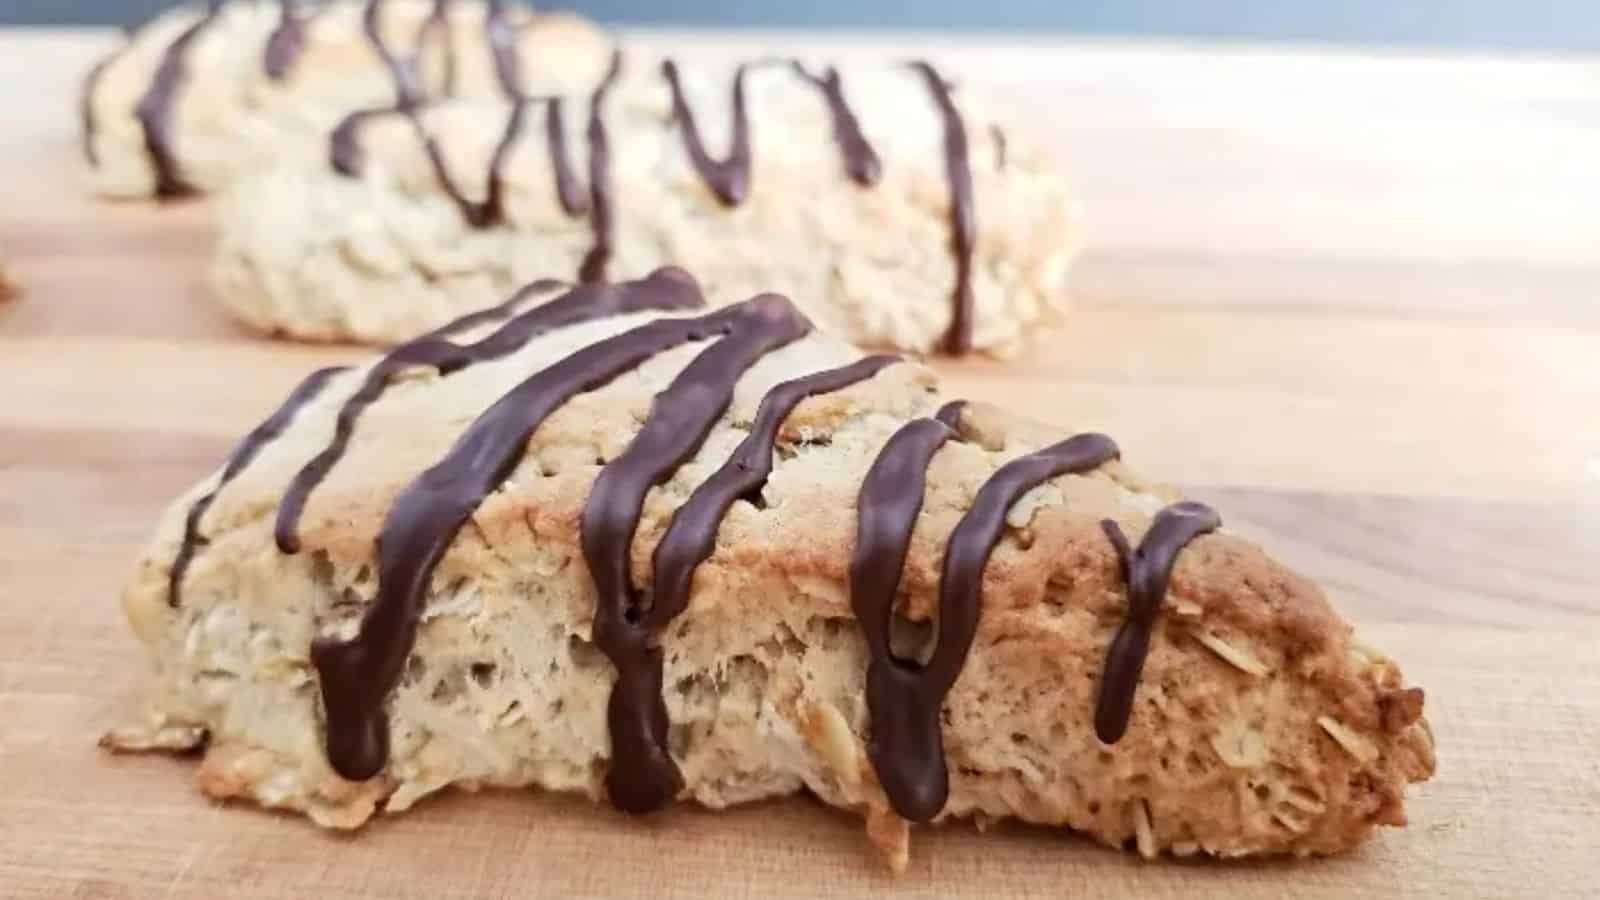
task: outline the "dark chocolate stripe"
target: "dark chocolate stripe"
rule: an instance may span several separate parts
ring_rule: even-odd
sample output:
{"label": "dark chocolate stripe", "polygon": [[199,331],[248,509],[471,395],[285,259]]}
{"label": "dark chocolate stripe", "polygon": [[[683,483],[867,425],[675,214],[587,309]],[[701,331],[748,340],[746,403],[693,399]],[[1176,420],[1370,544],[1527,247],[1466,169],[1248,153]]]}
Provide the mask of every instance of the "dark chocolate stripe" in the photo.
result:
{"label": "dark chocolate stripe", "polygon": [[612,803],[624,811],[643,814],[669,803],[681,785],[681,776],[667,748],[668,721],[662,696],[663,663],[629,573],[632,545],[646,494],[693,455],[729,405],[737,380],[762,357],[807,335],[811,326],[786,298],[766,293],[738,305],[717,330],[726,336],[698,354],[655,399],[650,414],[625,451],[601,470],[593,485],[581,519],[581,545],[597,594],[592,639],[614,664],[618,674],[607,706],[613,757],[606,781]]}
{"label": "dark chocolate stripe", "polygon": [[156,196],[166,198],[175,198],[191,195],[195,190],[182,176],[174,148],[171,130],[173,109],[178,89],[187,77],[187,54],[194,41],[216,20],[222,5],[222,0],[210,0],[205,14],[181,32],[163,53],[151,82],[137,104],[135,112],[142,129],[146,150],[154,171]]}
{"label": "dark chocolate stripe", "polygon": [[335,128],[330,137],[330,162],[336,171],[352,177],[359,176],[363,159],[359,139],[360,128],[368,119],[389,114],[405,116],[423,147],[438,182],[470,227],[485,228],[505,222],[505,166],[524,129],[528,103],[536,99],[546,103],[546,133],[557,192],[562,208],[568,215],[579,215],[587,210],[568,156],[559,98],[529,98],[522,89],[519,51],[514,27],[506,18],[503,2],[491,3],[485,26],[499,85],[512,107],[490,162],[483,201],[471,201],[450,173],[442,148],[423,124],[420,113],[426,101],[417,70],[427,36],[436,28],[444,28],[449,52],[449,78],[453,83],[455,66],[454,49],[448,29],[448,0],[437,0],[419,35],[416,52],[404,59],[397,56],[382,38],[378,16],[381,0],[369,0],[363,14],[366,35],[390,72],[396,88],[396,104],[391,108],[362,110],[351,113]]}
{"label": "dark chocolate stripe", "polygon": [[[379,594],[362,619],[359,633],[351,640],[320,639],[311,646],[327,717],[327,751],[330,764],[344,777],[360,781],[379,772],[387,760],[389,738],[384,700],[397,682],[412,646],[433,570],[470,514],[512,472],[523,455],[529,438],[546,417],[579,394],[599,388],[657,354],[686,343],[724,335],[742,324],[747,328],[774,315],[777,305],[767,299],[728,307],[698,318],[658,319],[575,352],[524,380],[477,418],[443,460],[420,475],[395,499],[378,538]],[[676,294],[699,290],[682,270],[660,270],[661,279],[639,283],[638,289]]]}
{"label": "dark chocolate stripe", "polygon": [[1124,735],[1130,719],[1136,690],[1148,651],[1154,624],[1163,603],[1177,555],[1190,541],[1221,526],[1220,516],[1211,507],[1195,502],[1182,502],[1166,507],[1158,513],[1136,550],[1132,548],[1117,522],[1107,519],[1101,526],[1118,554],[1128,595],[1128,613],[1108,650],[1095,716],[1096,735],[1105,744],[1115,743]]}
{"label": "dark chocolate stripe", "polygon": [[890,640],[895,603],[912,533],[922,507],[928,467],[936,451],[955,435],[961,408],[952,404],[941,410],[943,418],[916,419],[903,426],[885,443],[864,479],[857,500],[857,538],[850,568],[850,591],[853,610],[860,624],[868,651],[866,697],[873,729],[867,753],[893,806],[904,818],[925,822],[943,806],[947,785],[938,721],[942,694],[924,690],[921,664],[894,656]]}
{"label": "dark chocolate stripe", "polygon": [[413,52],[404,58],[396,55],[382,35],[381,10],[384,0],[367,0],[363,13],[363,25],[366,36],[389,72],[395,87],[395,107],[403,109],[415,107],[426,99],[427,93],[421,81],[420,66],[427,42],[435,32],[442,30],[446,56],[446,95],[453,92],[456,65],[454,43],[451,36],[448,18],[452,0],[435,0],[429,15],[420,26]]}
{"label": "dark chocolate stripe", "polygon": [[945,157],[950,207],[950,246],[956,262],[957,275],[952,294],[952,318],[943,343],[943,351],[960,355],[971,350],[973,325],[973,299],[971,281],[976,228],[972,181],[966,132],[961,116],[952,99],[948,85],[941,74],[930,63],[919,61],[911,64],[924,78],[943,119]]}
{"label": "dark chocolate stripe", "polygon": [[607,264],[613,252],[614,217],[610,164],[609,139],[603,116],[605,102],[619,77],[623,66],[622,51],[616,50],[613,55],[608,71],[591,96],[586,136],[589,144],[590,211],[593,242],[580,266],[579,277],[584,282],[605,281]]}
{"label": "dark chocolate stripe", "polygon": [[[524,90],[517,30],[507,17],[504,0],[491,0],[485,26],[486,38],[491,50],[497,80],[504,96],[515,104],[529,99]],[[560,96],[540,97],[546,108],[546,137],[559,201],[564,212],[571,216],[581,215],[588,210],[588,199],[580,189],[569,158]],[[491,168],[491,190],[498,188],[503,156],[511,144],[508,140],[502,142]],[[515,133],[508,129],[507,138],[514,139]],[[498,220],[503,217],[497,214],[493,219]]]}
{"label": "dark chocolate stripe", "polygon": [[515,27],[507,20],[504,0],[490,0],[485,23],[485,36],[490,49],[497,79],[503,93],[508,99],[515,100],[525,98],[521,68],[520,51]]}
{"label": "dark chocolate stripe", "polygon": [[1005,132],[998,124],[990,124],[990,132],[995,148],[996,168],[1003,171],[1007,167],[1008,161],[1008,143]]}
{"label": "dark chocolate stripe", "polygon": [[554,179],[562,210],[570,216],[581,216],[590,209],[590,199],[578,184],[577,177],[570,160],[563,117],[563,98],[553,96],[546,99],[546,131],[548,150],[554,169]]}
{"label": "dark chocolate stripe", "polygon": [[843,93],[841,77],[835,67],[829,66],[821,76],[810,73],[799,60],[790,63],[798,74],[821,91],[829,107],[835,139],[844,157],[847,174],[859,185],[868,186],[875,185],[881,176],[881,161],[863,133],[859,121],[850,108]]}
{"label": "dark chocolate stripe", "polygon": [[723,204],[735,207],[746,198],[749,188],[751,161],[748,118],[745,101],[744,82],[747,66],[740,64],[734,75],[730,97],[732,122],[730,145],[727,157],[721,161],[712,158],[705,146],[693,112],[684,96],[676,63],[669,59],[662,62],[661,69],[671,91],[673,117],[681,131],[686,151],[702,179]]}
{"label": "dark chocolate stripe", "polygon": [[350,113],[336,125],[330,135],[329,150],[329,162],[333,169],[340,174],[350,177],[359,177],[364,163],[364,154],[359,139],[360,130],[367,120],[395,114],[396,110],[392,108],[358,110]]}
{"label": "dark chocolate stripe", "polygon": [[263,68],[269,79],[280,82],[285,77],[303,51],[306,42],[305,19],[300,13],[298,0],[281,0],[279,21],[267,39],[263,51]]}
{"label": "dark chocolate stripe", "polygon": [[[700,296],[678,275],[659,270],[641,281],[612,286],[581,285],[518,315],[511,317],[527,296],[559,287],[561,283],[548,280],[531,283],[503,304],[463,318],[393,349],[369,369],[360,388],[346,399],[337,416],[334,436],[328,446],[298,471],[287,488],[277,514],[274,533],[280,551],[291,554],[299,552],[298,524],[309,496],[344,455],[362,413],[384,395],[396,375],[417,367],[435,368],[441,377],[515,353],[531,340],[552,330],[590,320],[651,309],[667,311],[699,307]],[[504,325],[478,341],[462,346],[447,340],[452,335],[486,323],[509,319]]]}
{"label": "dark chocolate stripe", "polygon": [[775,443],[781,426],[796,406],[808,397],[834,392],[868,379],[889,365],[901,361],[895,355],[869,356],[846,366],[815,373],[779,384],[763,397],[748,435],[720,468],[698,487],[674,515],[653,556],[652,602],[642,624],[658,632],[687,607],[693,576],[699,565],[711,555],[720,523],[734,501],[759,493],[771,471]]}
{"label": "dark chocolate stripe", "polygon": [[[1082,434],[1006,463],[987,480],[949,537],[943,561],[935,648],[925,664],[896,657],[889,646],[889,628],[903,565],[921,503],[926,468],[934,452],[952,432],[941,431],[928,419],[906,425],[885,447],[863,485],[858,507],[860,519],[858,546],[851,570],[851,592],[871,655],[867,678],[867,698],[874,733],[869,755],[894,809],[910,821],[929,821],[941,812],[948,796],[948,775],[942,741],[940,710],[964,666],[981,616],[983,574],[993,549],[1003,531],[1007,512],[1027,491],[1054,477],[1093,469],[1118,456],[1116,444],[1102,434]],[[940,413],[954,429],[961,409],[950,403]]]}
{"label": "dark chocolate stripe", "polygon": [[168,605],[175,608],[179,605],[183,578],[197,549],[207,541],[200,533],[201,520],[221,490],[255,458],[263,447],[281,435],[288,427],[299,410],[317,397],[333,376],[347,370],[340,367],[317,370],[299,384],[275,413],[249,433],[231,453],[215,487],[192,504],[186,516],[183,538],[170,571],[168,590]]}

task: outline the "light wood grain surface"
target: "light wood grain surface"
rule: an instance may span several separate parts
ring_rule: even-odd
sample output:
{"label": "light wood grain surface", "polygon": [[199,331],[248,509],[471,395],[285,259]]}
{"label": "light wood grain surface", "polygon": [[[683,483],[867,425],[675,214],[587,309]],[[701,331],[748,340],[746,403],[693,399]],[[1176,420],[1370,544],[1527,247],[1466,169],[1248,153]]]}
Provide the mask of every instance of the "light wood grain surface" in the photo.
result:
{"label": "light wood grain surface", "polygon": [[1413,794],[1411,824],[1340,860],[1242,865],[1147,864],[1056,834],[1010,827],[981,837],[961,826],[915,836],[911,872],[895,882],[869,858],[855,822],[800,799],[720,814],[682,808],[640,823],[572,799],[525,794],[449,795],[352,838],[327,835],[296,819],[205,802],[188,784],[188,762],[101,757],[93,740],[135,698],[144,663],[115,606],[116,591],[160,507],[198,477],[310,367],[358,352],[263,343],[234,327],[206,301],[202,276],[212,237],[205,208],[97,205],[85,196],[71,105],[79,73],[112,39],[101,32],[0,32],[0,256],[26,293],[0,309],[0,891],[6,897],[818,896],[848,891],[934,897],[1592,896],[1600,861],[1600,158],[1600,65],[1591,60],[1371,55],[1308,50],[887,37],[643,33],[639,40],[708,54],[755,51],[793,41],[850,54],[932,54],[1010,98],[1072,168],[1095,233],[1075,277],[1076,317],[1018,364],[941,363],[957,391],[1021,406],[1037,418],[1114,433],[1134,464],[1219,505],[1227,520],[1327,586],[1337,602],[1425,688],[1440,755],[1439,777]]}

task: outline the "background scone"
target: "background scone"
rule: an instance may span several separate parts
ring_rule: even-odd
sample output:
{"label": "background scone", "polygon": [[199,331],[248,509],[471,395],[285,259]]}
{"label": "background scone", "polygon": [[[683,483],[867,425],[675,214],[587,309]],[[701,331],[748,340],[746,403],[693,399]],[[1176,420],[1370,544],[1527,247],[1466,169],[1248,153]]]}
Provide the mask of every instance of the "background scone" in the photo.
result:
{"label": "background scone", "polygon": [[303,338],[395,342],[497,299],[531,278],[553,273],[584,279],[636,277],[666,263],[694,270],[715,303],[735,302],[763,289],[784,292],[820,325],[857,343],[919,351],[1007,353],[1019,346],[1029,329],[1061,312],[1065,272],[1080,239],[1067,187],[1048,155],[998,125],[981,99],[930,65],[893,62],[840,69],[772,58],[725,68],[619,53],[613,70],[583,91],[554,100],[463,102],[347,119],[316,164],[285,164],[237,186],[222,205],[214,292],[239,318],[257,328]]}
{"label": "background scone", "polygon": [[1085,433],[1059,442],[997,410],[943,401],[927,369],[888,357],[867,357],[814,331],[776,294],[706,313],[687,274],[665,269],[640,282],[565,290],[548,282],[363,367],[316,372],[209,477],[171,507],[123,600],[134,629],[152,652],[154,680],[144,721],[106,736],[113,748],[206,748],[198,780],[207,793],[303,811],[325,826],[353,827],[449,785],[537,786],[604,796],[635,812],[683,798],[715,807],[803,789],[867,817],[869,836],[903,866],[910,822],[969,816],[1068,826],[1144,854],[1324,853],[1352,848],[1377,824],[1403,824],[1404,787],[1434,770],[1421,690],[1405,687],[1395,663],[1359,643],[1316,588],[1219,526],[1215,512],[1146,485],[1121,466],[1109,437]]}
{"label": "background scone", "polygon": [[111,197],[171,197],[215,189],[288,155],[324,158],[326,133],[350,110],[442,96],[489,97],[502,90],[491,37],[520,58],[519,86],[536,91],[568,90],[593,79],[609,60],[610,40],[587,22],[569,15],[535,15],[519,4],[478,0],[342,0],[319,3],[211,1],[204,7],[175,8],[135,31],[125,45],[93,68],[85,81],[81,112],[84,144],[96,191]]}

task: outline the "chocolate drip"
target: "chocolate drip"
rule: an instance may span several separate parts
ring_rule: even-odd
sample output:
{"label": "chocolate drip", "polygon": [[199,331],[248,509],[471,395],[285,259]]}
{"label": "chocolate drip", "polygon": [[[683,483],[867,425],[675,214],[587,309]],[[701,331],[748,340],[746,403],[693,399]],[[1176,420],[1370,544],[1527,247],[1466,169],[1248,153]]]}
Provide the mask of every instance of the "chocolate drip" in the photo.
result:
{"label": "chocolate drip", "polygon": [[[477,228],[489,227],[504,221],[504,168],[513,147],[520,138],[524,126],[528,101],[517,101],[514,105],[491,159],[484,201],[475,201],[467,196],[450,172],[441,147],[427,130],[419,115],[420,107],[359,110],[348,115],[335,127],[330,137],[330,163],[338,173],[351,177],[359,177],[364,163],[364,154],[359,138],[361,129],[369,119],[398,114],[405,117],[423,148],[437,181],[468,224]],[[558,152],[557,142],[564,144],[558,119],[550,132],[552,156]],[[564,152],[558,163],[557,183],[560,190],[561,171],[564,167]],[[564,207],[571,197],[564,195],[562,200]],[[569,187],[566,193],[575,194],[575,189]]]}
{"label": "chocolate drip", "polygon": [[1005,132],[998,124],[991,124],[989,129],[995,148],[996,168],[1003,171],[1008,165],[1008,144]]}
{"label": "chocolate drip", "polygon": [[340,367],[317,370],[299,384],[275,413],[250,432],[231,453],[215,487],[193,503],[187,513],[182,541],[170,571],[168,590],[168,606],[175,608],[179,605],[182,581],[196,550],[207,541],[200,533],[201,520],[221,490],[253,461],[263,447],[281,435],[288,427],[299,410],[317,397],[334,375],[347,371]]}
{"label": "chocolate drip", "polygon": [[[487,40],[492,53],[496,74],[502,93],[515,104],[529,99],[524,90],[516,28],[507,20],[504,0],[491,0],[485,26]],[[587,212],[588,202],[578,185],[568,154],[560,97],[552,96],[542,98],[546,108],[546,136],[557,192],[563,211],[572,217]],[[491,172],[491,183],[495,183],[495,177],[501,158],[497,153],[495,169]],[[503,151],[510,144],[502,144]]]}
{"label": "chocolate drip", "polygon": [[554,168],[554,178],[558,195],[563,211],[570,216],[582,215],[590,209],[590,199],[578,184],[577,177],[570,160],[563,117],[563,98],[553,96],[546,99],[546,130],[548,149]]}
{"label": "chocolate drip", "polygon": [[748,118],[745,101],[744,80],[747,66],[740,64],[735,73],[731,90],[732,130],[728,155],[724,160],[713,159],[706,148],[693,113],[684,96],[676,63],[669,59],[662,63],[662,72],[671,90],[673,118],[681,129],[686,151],[701,177],[722,203],[728,206],[738,206],[748,195],[751,161]]}
{"label": "chocolate drip", "polygon": [[725,463],[694,491],[686,503],[675,513],[653,556],[653,581],[651,605],[639,624],[657,633],[686,608],[695,571],[713,552],[717,532],[724,516],[735,500],[757,496],[769,477],[777,434],[790,413],[808,397],[837,391],[870,378],[900,359],[889,355],[876,355],[839,367],[781,383],[763,397],[748,436],[736,448]]}
{"label": "chocolate drip", "polygon": [[923,690],[929,677],[915,660],[901,659],[892,652],[890,634],[897,593],[915,522],[922,508],[927,469],[935,452],[956,433],[961,407],[951,404],[940,410],[941,418],[916,419],[903,426],[886,442],[863,480],[857,503],[857,541],[850,568],[850,588],[853,612],[859,620],[868,651],[866,696],[874,733],[867,752],[896,812],[913,821],[927,821],[943,806],[948,787],[937,720],[944,691]]}
{"label": "chocolate drip", "polygon": [[265,73],[273,81],[283,80],[304,49],[306,41],[305,20],[300,13],[298,0],[281,0],[279,22],[269,36],[263,51],[263,65]]}
{"label": "chocolate drip", "polygon": [[[381,0],[370,0],[363,13],[367,36],[391,72],[397,91],[397,103],[391,108],[362,110],[349,114],[333,131],[330,140],[330,162],[337,172],[357,178],[363,161],[358,132],[367,119],[385,115],[405,115],[425,151],[437,181],[471,227],[484,228],[505,222],[504,168],[523,131],[528,104],[536,100],[546,103],[546,134],[558,196],[563,209],[569,215],[580,215],[587,209],[568,156],[559,98],[529,98],[522,89],[515,30],[505,17],[504,3],[492,2],[485,26],[500,86],[513,106],[491,159],[483,202],[476,202],[467,197],[450,172],[441,146],[428,132],[419,114],[426,102],[416,72],[422,44],[431,28],[447,27],[448,0],[437,0],[419,38],[418,51],[405,60],[395,56],[381,37],[377,14]],[[452,46],[450,66],[453,81],[454,59]]]}
{"label": "chocolate drip", "polygon": [[[274,533],[278,548],[287,555],[299,552],[298,524],[310,494],[342,458],[362,413],[381,398],[397,375],[418,367],[435,368],[440,376],[448,376],[476,364],[496,360],[517,352],[532,339],[555,329],[590,320],[651,309],[667,311],[698,306],[699,297],[692,292],[674,289],[683,283],[680,277],[658,271],[642,281],[615,286],[581,286],[511,318],[514,311],[530,295],[560,286],[560,282],[545,280],[528,285],[506,303],[461,319],[395,348],[369,369],[360,388],[345,401],[338,414],[333,438],[327,447],[298,471],[286,490],[278,510]],[[503,326],[480,340],[464,346],[449,342],[449,336],[489,322],[509,319]]]}
{"label": "chocolate drip", "polygon": [[1095,716],[1096,735],[1104,744],[1116,743],[1125,733],[1131,716],[1135,693],[1149,648],[1154,623],[1162,605],[1178,553],[1191,541],[1222,526],[1220,516],[1211,507],[1195,502],[1181,502],[1161,509],[1135,551],[1117,523],[1109,518],[1101,523],[1119,558],[1128,595],[1128,614],[1109,647]]}
{"label": "chocolate drip", "polygon": [[142,128],[147,153],[154,170],[156,195],[163,198],[177,198],[192,195],[196,191],[182,176],[174,149],[171,131],[172,111],[178,89],[187,76],[187,54],[194,41],[217,19],[223,0],[210,0],[205,14],[181,32],[165,50],[150,84],[134,110]]}
{"label": "chocolate drip", "polygon": [[487,42],[490,48],[497,78],[502,91],[508,99],[519,100],[526,96],[524,92],[519,49],[515,27],[507,20],[504,0],[490,0],[485,23],[485,31]]}
{"label": "chocolate drip", "polygon": [[957,276],[952,295],[953,312],[950,326],[944,338],[943,347],[946,353],[961,354],[971,350],[973,323],[973,298],[971,282],[976,230],[972,180],[966,132],[961,116],[952,99],[949,86],[941,75],[930,63],[920,61],[910,64],[923,76],[943,118],[946,170],[950,196],[950,245],[956,261]]}
{"label": "chocolate drip", "polygon": [[649,812],[669,803],[681,785],[681,776],[667,749],[668,720],[662,696],[662,653],[652,640],[658,635],[645,621],[649,606],[633,587],[629,570],[632,546],[647,491],[661,483],[694,454],[729,405],[737,379],[767,353],[803,338],[811,327],[786,298],[766,293],[739,305],[709,335],[725,335],[693,359],[655,400],[650,414],[624,453],[600,470],[580,520],[582,550],[597,591],[593,640],[614,664],[618,676],[607,705],[613,757],[606,781],[612,802],[621,810],[637,813]]}
{"label": "chocolate drip", "polygon": [[929,821],[943,809],[948,795],[948,774],[943,751],[940,714],[945,699],[961,672],[975,636],[982,606],[982,578],[990,556],[1005,526],[1005,515],[1023,494],[1052,477],[1094,469],[1117,456],[1116,444],[1101,434],[1082,434],[1015,460],[1001,467],[980,489],[972,505],[951,533],[944,556],[935,648],[925,664],[895,656],[889,644],[889,627],[906,553],[921,506],[925,472],[934,452],[954,432],[961,408],[953,402],[939,411],[942,422],[920,419],[902,428],[883,449],[863,485],[860,498],[858,547],[851,568],[852,599],[870,650],[866,696],[874,729],[869,755],[893,807],[910,821]]}
{"label": "chocolate drip", "polygon": [[821,76],[810,73],[799,60],[794,60],[791,64],[797,73],[820,90],[829,106],[835,139],[844,155],[846,170],[853,181],[863,186],[873,186],[881,176],[881,161],[863,133],[857,118],[849,107],[843,93],[841,77],[835,67],[829,66]]}
{"label": "chocolate drip", "polygon": [[[346,779],[366,779],[381,770],[387,759],[389,737],[384,701],[398,679],[411,649],[433,571],[462,525],[486,496],[512,472],[524,454],[528,440],[545,418],[578,394],[598,389],[647,359],[676,346],[770,323],[778,309],[769,299],[732,306],[694,319],[659,319],[584,348],[525,379],[478,417],[443,460],[420,475],[395,499],[378,538],[379,595],[363,617],[358,635],[349,641],[324,639],[314,642],[311,657],[318,671],[327,719],[327,750],[330,763]],[[685,293],[699,299],[698,287],[682,270],[666,269],[634,288],[664,295],[650,306],[680,306]]]}
{"label": "chocolate drip", "polygon": [[330,135],[329,151],[329,162],[333,169],[340,174],[350,177],[359,177],[364,161],[364,155],[359,139],[359,132],[367,120],[397,113],[393,108],[359,110],[351,113],[338,123]]}
{"label": "chocolate drip", "polygon": [[610,174],[609,140],[603,117],[604,104],[621,73],[623,62],[622,51],[616,50],[606,75],[591,97],[586,135],[589,145],[590,208],[593,243],[580,266],[579,277],[584,282],[600,282],[606,279],[606,268],[612,254],[614,233],[612,188]]}
{"label": "chocolate drip", "polygon": [[395,107],[399,109],[411,109],[423,103],[427,93],[422,85],[420,68],[423,51],[430,36],[442,28],[446,57],[446,94],[452,93],[455,79],[455,52],[448,19],[451,0],[435,0],[432,10],[419,29],[413,54],[403,58],[396,55],[383,37],[380,17],[383,0],[367,0],[363,13],[363,27],[368,40],[390,73],[396,92]]}

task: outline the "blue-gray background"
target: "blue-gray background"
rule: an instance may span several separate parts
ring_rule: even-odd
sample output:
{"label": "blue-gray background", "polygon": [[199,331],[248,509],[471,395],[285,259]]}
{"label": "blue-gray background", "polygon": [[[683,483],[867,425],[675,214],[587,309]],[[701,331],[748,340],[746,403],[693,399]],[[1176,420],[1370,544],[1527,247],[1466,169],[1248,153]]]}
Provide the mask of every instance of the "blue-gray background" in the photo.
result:
{"label": "blue-gray background", "polygon": [[[1097,35],[1149,35],[1317,41],[1364,44],[1519,49],[1600,50],[1600,0],[1254,0],[848,0],[548,0],[540,5],[573,8],[606,22],[655,24],[792,25],[823,27],[1046,29]],[[0,0],[0,24],[127,24],[141,20],[172,0]]]}

